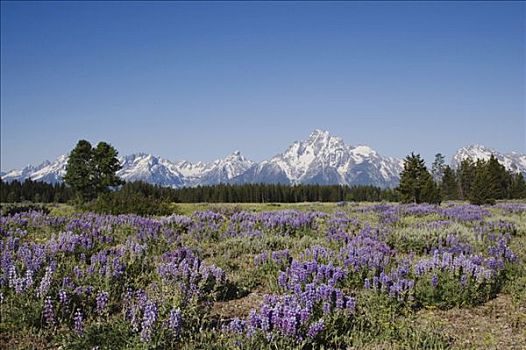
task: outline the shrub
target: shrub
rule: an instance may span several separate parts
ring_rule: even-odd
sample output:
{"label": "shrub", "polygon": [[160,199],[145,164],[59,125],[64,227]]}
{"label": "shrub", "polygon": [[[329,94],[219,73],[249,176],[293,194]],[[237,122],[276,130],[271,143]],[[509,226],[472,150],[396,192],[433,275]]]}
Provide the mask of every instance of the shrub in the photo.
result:
{"label": "shrub", "polygon": [[170,215],[176,211],[171,207],[170,203],[154,198],[143,195],[139,193],[134,193],[120,191],[102,194],[94,201],[82,207],[87,210],[102,214],[111,214],[115,215],[124,214],[135,214],[143,216],[153,215],[157,215],[161,216],[166,215]]}

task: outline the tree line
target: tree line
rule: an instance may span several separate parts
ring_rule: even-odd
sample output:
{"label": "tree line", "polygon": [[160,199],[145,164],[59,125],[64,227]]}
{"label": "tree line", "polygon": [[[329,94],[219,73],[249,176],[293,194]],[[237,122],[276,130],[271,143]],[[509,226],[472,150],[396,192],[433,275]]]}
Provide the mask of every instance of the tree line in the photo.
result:
{"label": "tree line", "polygon": [[[97,197],[108,201],[108,195],[113,197],[122,196],[139,200],[143,198],[154,198],[165,202],[188,203],[208,202],[213,203],[257,203],[276,202],[285,203],[308,202],[328,202],[351,201],[355,202],[368,201],[388,201],[395,202],[400,200],[400,194],[394,189],[384,189],[374,186],[313,185],[253,184],[234,185],[226,184],[178,188],[173,188],[150,184],[143,182],[129,182],[120,186],[118,191],[104,193]],[[63,203],[77,199],[72,189],[64,184],[50,184],[29,180],[23,181],[1,182],[0,202],[22,202],[26,201],[47,203],[54,202]]]}
{"label": "tree line", "polygon": [[32,203],[65,203],[69,201],[74,197],[73,190],[64,183],[51,184],[43,182],[27,179],[23,182],[15,180],[8,183],[0,180],[0,202],[7,203],[34,202]]}
{"label": "tree line", "polygon": [[431,171],[429,171],[420,155],[411,153],[405,160],[398,189],[400,193],[402,202],[429,203],[439,203],[443,200],[469,200],[473,205],[492,204],[497,200],[506,199],[521,199],[526,198],[526,183],[522,174],[508,171],[492,154],[488,160],[476,160],[468,159],[462,160],[456,170],[444,164],[444,158],[440,153],[435,156]]}
{"label": "tree line", "polygon": [[186,187],[176,189],[147,184],[142,182],[132,182],[123,186],[128,191],[134,193],[138,192],[148,197],[162,198],[169,201],[185,203],[205,202],[222,203],[239,203],[243,202],[254,203],[277,202],[287,203],[306,202],[372,201],[399,201],[399,194],[393,189],[384,189],[373,186],[316,185],[299,184],[295,185],[273,184],[243,184],[239,185],[221,184],[208,186]]}

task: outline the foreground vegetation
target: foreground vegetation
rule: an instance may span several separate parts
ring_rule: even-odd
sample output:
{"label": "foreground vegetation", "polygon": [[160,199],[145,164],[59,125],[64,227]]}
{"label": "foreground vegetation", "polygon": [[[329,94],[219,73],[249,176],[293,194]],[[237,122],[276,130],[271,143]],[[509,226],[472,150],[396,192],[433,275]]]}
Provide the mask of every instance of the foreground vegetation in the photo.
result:
{"label": "foreground vegetation", "polygon": [[154,217],[97,215],[90,213],[66,213],[65,207],[52,208],[49,214],[34,211],[2,216],[0,223],[0,347],[5,348],[47,348],[83,349],[96,347],[103,349],[133,348],[217,349],[408,348],[519,348],[526,341],[524,312],[526,305],[526,204],[517,202],[481,207],[462,204],[430,205],[364,204],[304,204],[294,206],[250,205],[177,206],[185,215]]}

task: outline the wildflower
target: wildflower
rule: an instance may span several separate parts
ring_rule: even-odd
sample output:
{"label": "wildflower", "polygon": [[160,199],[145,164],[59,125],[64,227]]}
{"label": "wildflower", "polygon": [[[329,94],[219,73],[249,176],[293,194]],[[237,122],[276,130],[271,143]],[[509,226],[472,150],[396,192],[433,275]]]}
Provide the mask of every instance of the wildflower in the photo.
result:
{"label": "wildflower", "polygon": [[102,291],[98,293],[96,297],[96,311],[98,315],[102,315],[103,314],[108,303],[109,295],[109,293],[104,291]]}
{"label": "wildflower", "polygon": [[83,315],[80,309],[78,307],[74,315],[74,329],[77,334],[80,335],[82,334],[84,330],[84,326]]}
{"label": "wildflower", "polygon": [[308,337],[313,338],[315,337],[324,330],[325,327],[323,318],[322,320],[321,318],[320,320],[312,324],[309,328],[307,334]]}
{"label": "wildflower", "polygon": [[45,321],[47,325],[52,326],[55,324],[55,318],[52,301],[50,296],[47,296],[44,302],[43,315]]}
{"label": "wildflower", "polygon": [[142,342],[150,342],[151,338],[152,329],[157,319],[157,307],[154,302],[148,301],[146,304],[144,311],[143,318],[141,325],[142,329],[140,335]]}
{"label": "wildflower", "polygon": [[436,288],[438,285],[438,276],[435,274],[434,274],[431,279],[431,284],[433,288]]}

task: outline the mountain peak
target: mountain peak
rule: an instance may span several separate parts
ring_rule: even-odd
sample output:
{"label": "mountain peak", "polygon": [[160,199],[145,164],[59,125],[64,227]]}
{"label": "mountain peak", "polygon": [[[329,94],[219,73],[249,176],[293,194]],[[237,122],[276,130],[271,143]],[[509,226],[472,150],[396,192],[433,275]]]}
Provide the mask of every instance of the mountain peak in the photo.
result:
{"label": "mountain peak", "polygon": [[370,147],[366,145],[359,145],[353,148],[353,153],[359,155],[363,157],[369,157],[375,155],[376,155],[376,151],[375,151]]}
{"label": "mountain peak", "polygon": [[311,133],[309,137],[309,139],[325,138],[329,138],[330,137],[330,133],[326,130],[318,129],[314,129]]}
{"label": "mountain peak", "polygon": [[245,158],[239,150],[235,150],[235,151],[230,154],[230,155],[225,158],[227,159],[235,159],[244,160]]}

